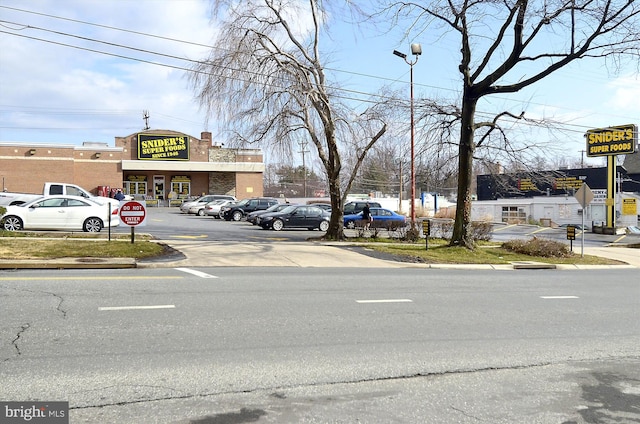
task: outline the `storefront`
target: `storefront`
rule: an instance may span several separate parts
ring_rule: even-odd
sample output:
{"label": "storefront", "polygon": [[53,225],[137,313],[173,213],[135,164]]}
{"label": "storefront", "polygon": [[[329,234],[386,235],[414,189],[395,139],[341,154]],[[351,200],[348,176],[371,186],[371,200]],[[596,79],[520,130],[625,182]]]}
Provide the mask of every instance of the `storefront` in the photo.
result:
{"label": "storefront", "polygon": [[218,194],[231,195],[240,199],[262,195],[264,165],[261,151],[257,149],[227,149],[212,144],[211,133],[203,132],[200,139],[171,130],[150,130],[123,137],[115,137],[115,147],[110,147],[105,143],[86,143],[82,146],[46,144],[0,143],[0,172],[4,190],[8,191],[36,193],[41,191],[45,182],[63,182],[76,184],[96,194],[112,192],[114,188],[122,188],[125,193],[159,206],[178,205],[185,199],[207,194]]}

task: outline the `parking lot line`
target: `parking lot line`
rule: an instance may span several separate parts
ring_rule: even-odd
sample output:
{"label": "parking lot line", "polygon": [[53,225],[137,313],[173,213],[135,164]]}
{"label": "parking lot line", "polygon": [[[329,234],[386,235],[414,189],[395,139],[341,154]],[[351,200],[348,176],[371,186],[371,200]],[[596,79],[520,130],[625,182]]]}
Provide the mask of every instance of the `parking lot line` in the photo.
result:
{"label": "parking lot line", "polygon": [[517,226],[519,224],[510,224],[500,228],[496,228],[494,227],[493,231],[496,232],[500,231]]}
{"label": "parking lot line", "polygon": [[580,297],[576,296],[540,296],[541,299],[577,299]]}
{"label": "parking lot line", "polygon": [[99,307],[98,310],[101,311],[111,311],[134,310],[143,310],[166,309],[174,309],[176,305],[150,305],[146,306],[125,306],[103,307]]}
{"label": "parking lot line", "polygon": [[375,300],[356,300],[357,303],[365,304],[370,303],[412,303],[413,301],[409,299],[379,299]]}

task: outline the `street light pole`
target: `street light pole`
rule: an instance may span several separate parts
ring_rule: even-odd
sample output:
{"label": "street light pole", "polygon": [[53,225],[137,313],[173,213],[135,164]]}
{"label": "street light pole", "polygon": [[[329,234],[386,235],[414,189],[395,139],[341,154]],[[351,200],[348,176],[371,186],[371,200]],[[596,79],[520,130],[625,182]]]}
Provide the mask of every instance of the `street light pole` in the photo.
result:
{"label": "street light pole", "polygon": [[414,227],[416,222],[415,209],[415,136],[414,113],[414,95],[413,72],[413,67],[417,62],[419,57],[422,53],[421,45],[414,42],[411,46],[411,53],[415,56],[415,60],[411,61],[407,59],[407,55],[394,49],[393,54],[400,57],[405,60],[406,63],[410,65],[410,115],[411,149],[411,169],[410,173],[411,183],[410,216],[412,228]]}

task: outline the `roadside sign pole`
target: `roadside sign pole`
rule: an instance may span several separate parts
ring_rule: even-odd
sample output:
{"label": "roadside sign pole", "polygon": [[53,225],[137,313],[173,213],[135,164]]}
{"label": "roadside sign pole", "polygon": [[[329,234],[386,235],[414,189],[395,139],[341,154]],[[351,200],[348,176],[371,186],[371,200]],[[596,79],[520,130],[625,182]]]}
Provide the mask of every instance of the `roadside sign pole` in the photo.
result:
{"label": "roadside sign pole", "polygon": [[428,241],[430,233],[430,220],[426,219],[422,221],[423,231],[424,236],[425,234],[425,250],[428,250]]}
{"label": "roadside sign pole", "polygon": [[146,225],[146,202],[130,201],[123,201],[120,205],[120,219],[123,224],[131,227],[131,244],[134,244],[135,240],[135,227],[139,225],[143,226]]}
{"label": "roadside sign pole", "polygon": [[575,194],[575,197],[578,201],[582,207],[582,225],[581,248],[581,257],[584,257],[584,245],[585,219],[586,209],[589,204],[593,201],[594,195],[589,187],[586,182],[586,176],[580,176],[578,177],[583,183]]}
{"label": "roadside sign pole", "polygon": [[587,190],[583,190],[582,195],[583,196],[582,203],[583,204],[582,217],[581,249],[581,257],[584,257],[584,252],[585,230],[585,221],[586,207],[588,204],[586,198],[587,194]]}

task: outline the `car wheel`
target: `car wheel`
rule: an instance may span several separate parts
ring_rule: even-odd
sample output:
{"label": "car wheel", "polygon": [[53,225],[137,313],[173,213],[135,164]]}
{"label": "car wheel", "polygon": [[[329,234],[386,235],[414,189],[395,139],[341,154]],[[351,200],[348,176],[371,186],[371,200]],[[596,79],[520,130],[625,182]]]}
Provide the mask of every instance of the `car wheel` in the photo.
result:
{"label": "car wheel", "polygon": [[282,220],[278,219],[277,219],[273,221],[272,225],[272,229],[276,231],[279,231],[283,229],[284,228],[284,224]]}
{"label": "car wheel", "polygon": [[355,227],[355,221],[348,221],[346,225],[347,228],[350,229],[354,229]]}
{"label": "car wheel", "polygon": [[86,219],[83,225],[83,230],[86,232],[100,232],[103,226],[102,220],[99,220],[101,219],[94,217],[93,217]]}
{"label": "car wheel", "polygon": [[235,211],[234,213],[233,211],[232,217],[234,221],[240,221],[242,219],[243,215],[244,214],[240,211]]}
{"label": "car wheel", "polygon": [[197,215],[200,216],[204,216],[205,214],[205,213],[204,209],[200,209],[199,211],[198,209]]}
{"label": "car wheel", "polygon": [[19,217],[15,216],[8,216],[4,218],[3,219],[3,226],[4,230],[9,231],[18,231],[22,229],[23,229],[23,223],[21,219]]}
{"label": "car wheel", "polygon": [[329,222],[327,221],[322,221],[319,225],[319,230],[325,232],[329,229]]}

